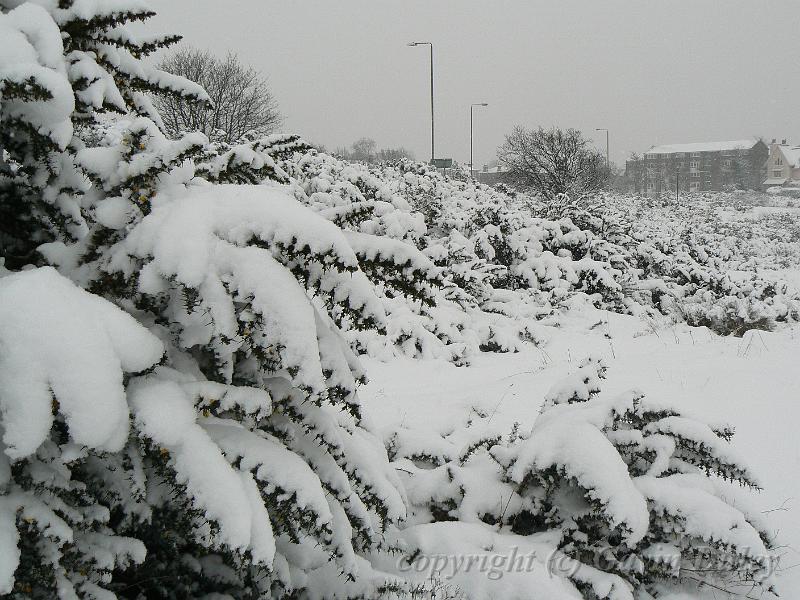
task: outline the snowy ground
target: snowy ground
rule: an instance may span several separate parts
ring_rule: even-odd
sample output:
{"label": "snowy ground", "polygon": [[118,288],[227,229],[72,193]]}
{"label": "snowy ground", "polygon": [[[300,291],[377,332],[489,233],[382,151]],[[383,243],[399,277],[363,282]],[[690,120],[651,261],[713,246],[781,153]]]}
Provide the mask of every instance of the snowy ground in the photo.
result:
{"label": "snowy ground", "polygon": [[528,430],[548,389],[588,355],[601,355],[610,369],[602,393],[616,393],[636,386],[652,398],[664,398],[679,409],[715,423],[728,423],[736,427],[733,445],[760,476],[764,491],[754,497],[758,507],[766,512],[783,548],[781,587],[785,598],[800,590],[800,565],[800,541],[800,442],[797,435],[800,418],[800,327],[775,332],[751,331],[742,338],[720,337],[703,328],[680,326],[659,330],[634,317],[587,309],[580,312],[571,312],[557,319],[558,326],[544,327],[551,339],[546,345],[514,354],[481,354],[470,367],[456,367],[447,362],[395,359],[387,363],[364,358],[371,382],[361,393],[373,422],[387,435],[401,426],[412,430],[446,432],[455,424],[468,418],[473,407],[490,415],[492,430],[501,425],[510,429],[515,420]]}

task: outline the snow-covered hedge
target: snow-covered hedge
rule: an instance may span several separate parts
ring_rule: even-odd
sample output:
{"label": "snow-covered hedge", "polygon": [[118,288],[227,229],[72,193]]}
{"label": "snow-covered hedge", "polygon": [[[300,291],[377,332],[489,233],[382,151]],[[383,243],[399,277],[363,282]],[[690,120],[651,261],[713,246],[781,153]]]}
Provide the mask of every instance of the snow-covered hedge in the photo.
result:
{"label": "snow-covered hedge", "polygon": [[[439,356],[461,364],[479,350],[514,351],[522,341],[538,340],[536,321],[577,300],[609,310],[706,326],[721,334],[743,335],[749,328],[771,329],[780,323],[800,320],[800,295],[786,283],[763,275],[766,260],[754,261],[755,243],[746,250],[736,245],[734,232],[747,239],[772,239],[780,228],[766,226],[754,231],[738,231],[710,213],[706,203],[659,206],[644,199],[603,194],[575,202],[566,197],[546,201],[443,176],[423,165],[406,161],[378,166],[352,163],[314,151],[295,154],[277,162],[295,187],[297,199],[345,229],[412,243],[440,269],[435,306],[397,301],[389,288],[383,294],[389,325],[388,335],[351,333],[347,334],[356,351],[384,357],[397,352],[411,356]],[[777,254],[800,257],[797,240],[783,234],[783,246],[759,245],[763,257],[771,247]]]}

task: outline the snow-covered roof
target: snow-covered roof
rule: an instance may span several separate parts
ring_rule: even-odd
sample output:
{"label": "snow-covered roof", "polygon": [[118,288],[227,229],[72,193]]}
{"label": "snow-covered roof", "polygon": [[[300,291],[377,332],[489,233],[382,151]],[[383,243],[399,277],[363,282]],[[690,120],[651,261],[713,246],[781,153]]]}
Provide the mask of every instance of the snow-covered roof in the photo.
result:
{"label": "snow-covered roof", "polygon": [[786,160],[787,164],[794,168],[800,167],[800,146],[785,146],[781,145],[780,148],[781,152]]}
{"label": "snow-covered roof", "polygon": [[762,185],[782,185],[786,182],[786,178],[784,177],[782,178],[769,178],[764,181]]}
{"label": "snow-covered roof", "polygon": [[645,155],[660,154],[687,153],[727,151],[741,149],[750,149],[759,141],[755,139],[744,139],[738,140],[714,142],[706,142],[679,144],[671,144],[656,146],[645,152]]}

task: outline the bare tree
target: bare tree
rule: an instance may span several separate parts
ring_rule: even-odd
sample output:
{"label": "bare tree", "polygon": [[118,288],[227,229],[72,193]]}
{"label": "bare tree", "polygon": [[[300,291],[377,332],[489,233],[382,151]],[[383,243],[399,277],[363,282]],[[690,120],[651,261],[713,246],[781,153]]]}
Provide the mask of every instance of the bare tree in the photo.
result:
{"label": "bare tree", "polygon": [[154,100],[164,122],[167,135],[174,137],[188,131],[200,131],[214,141],[235,143],[248,136],[263,136],[275,130],[283,122],[276,103],[265,80],[256,69],[243,65],[235,54],[230,53],[223,59],[214,56],[208,52],[183,46],[166,57],[158,64],[161,69],[187,78],[203,86],[213,102],[212,109],[175,96],[156,96]]}
{"label": "bare tree", "polygon": [[378,151],[377,156],[377,160],[380,162],[394,162],[403,159],[413,159],[414,157],[413,152],[404,147],[399,147],[395,148],[384,148]]}
{"label": "bare tree", "polygon": [[379,149],[374,139],[366,137],[362,137],[354,142],[349,148],[341,147],[337,147],[333,154],[347,160],[367,162],[367,163],[380,162],[394,162],[404,159],[414,159],[414,155],[412,151],[404,147],[390,148],[383,148]]}
{"label": "bare tree", "polygon": [[350,158],[358,161],[371,162],[375,159],[377,150],[377,144],[374,139],[363,137],[352,144],[352,151],[350,154]]}
{"label": "bare tree", "polygon": [[592,146],[591,142],[578,130],[553,128],[546,130],[540,127],[534,130],[518,126],[507,137],[498,151],[499,160],[508,168],[511,181],[519,187],[537,192],[549,199],[563,193],[576,197],[602,188],[608,178],[608,169],[605,163],[605,156]]}

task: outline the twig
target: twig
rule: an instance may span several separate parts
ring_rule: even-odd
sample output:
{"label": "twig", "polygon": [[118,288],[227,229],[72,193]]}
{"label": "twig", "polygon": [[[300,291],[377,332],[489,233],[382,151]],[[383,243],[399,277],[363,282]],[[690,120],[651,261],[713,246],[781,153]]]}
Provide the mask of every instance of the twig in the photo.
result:
{"label": "twig", "polygon": [[491,422],[496,413],[505,397],[510,389],[515,385],[513,383],[509,385],[509,386],[505,391],[498,402],[490,416],[487,422],[487,424]]}

